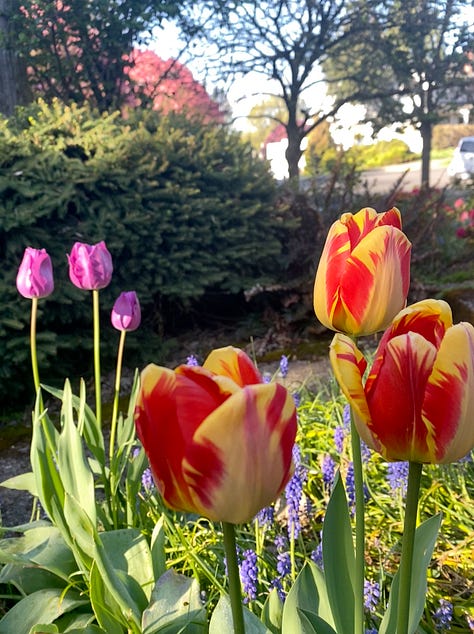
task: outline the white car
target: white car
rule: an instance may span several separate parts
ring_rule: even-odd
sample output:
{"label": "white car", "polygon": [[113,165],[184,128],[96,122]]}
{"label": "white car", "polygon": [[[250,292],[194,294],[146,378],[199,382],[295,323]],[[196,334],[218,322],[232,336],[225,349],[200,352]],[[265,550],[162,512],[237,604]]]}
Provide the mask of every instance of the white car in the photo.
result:
{"label": "white car", "polygon": [[456,148],[455,148],[453,157],[447,169],[447,175],[453,178],[465,179],[474,177],[474,136],[461,138]]}

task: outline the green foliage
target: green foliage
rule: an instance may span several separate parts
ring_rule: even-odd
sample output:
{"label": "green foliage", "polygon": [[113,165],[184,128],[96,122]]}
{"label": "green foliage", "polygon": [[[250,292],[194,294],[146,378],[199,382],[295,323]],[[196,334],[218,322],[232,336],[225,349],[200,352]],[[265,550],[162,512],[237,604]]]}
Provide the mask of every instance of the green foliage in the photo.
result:
{"label": "green foliage", "polygon": [[369,169],[386,165],[403,163],[407,161],[418,159],[418,156],[410,151],[406,143],[399,140],[392,140],[390,141],[378,141],[377,143],[369,145],[360,145],[354,146],[348,151],[352,159],[357,165],[359,169]]}
{"label": "green foliage", "polygon": [[[90,364],[90,345],[83,326],[91,311],[89,297],[69,283],[66,256],[75,241],[94,243],[105,240],[114,260],[113,283],[101,293],[105,322],[120,291],[135,289],[142,303],[145,329],[135,340],[157,348],[164,318],[210,291],[222,294],[236,293],[273,278],[279,266],[280,238],[285,221],[274,205],[274,183],[265,165],[254,157],[250,146],[241,142],[238,135],[221,126],[204,126],[175,115],[162,119],[154,112],[138,113],[126,122],[116,114],[99,115],[87,108],[66,107],[56,101],[50,108],[43,103],[20,113],[18,119],[0,122],[0,251],[2,259],[1,288],[4,308],[0,325],[0,353],[2,358],[0,398],[15,389],[9,378],[18,378],[28,360],[27,329],[29,308],[15,290],[15,276],[25,247],[46,248],[52,258],[56,285],[55,294],[40,304],[39,329],[42,376],[49,380],[48,363],[61,359],[64,374],[84,374]],[[105,360],[116,350],[116,339],[105,338]],[[74,349],[74,370],[67,365],[67,358]]]}

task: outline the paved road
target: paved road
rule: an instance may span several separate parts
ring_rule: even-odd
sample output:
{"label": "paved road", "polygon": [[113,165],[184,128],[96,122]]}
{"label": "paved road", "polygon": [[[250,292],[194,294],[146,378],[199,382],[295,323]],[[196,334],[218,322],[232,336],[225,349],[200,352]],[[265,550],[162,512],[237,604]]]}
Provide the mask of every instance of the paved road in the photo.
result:
{"label": "paved road", "polygon": [[[394,165],[363,172],[363,179],[367,181],[372,191],[381,192],[389,191],[396,183],[399,178],[406,172],[402,182],[401,186],[404,191],[410,191],[414,188],[419,187],[421,183],[421,161],[416,161],[410,163]],[[446,173],[446,165],[444,161],[435,160],[431,162],[430,171],[430,185],[433,187],[445,187],[449,182],[449,178]]]}

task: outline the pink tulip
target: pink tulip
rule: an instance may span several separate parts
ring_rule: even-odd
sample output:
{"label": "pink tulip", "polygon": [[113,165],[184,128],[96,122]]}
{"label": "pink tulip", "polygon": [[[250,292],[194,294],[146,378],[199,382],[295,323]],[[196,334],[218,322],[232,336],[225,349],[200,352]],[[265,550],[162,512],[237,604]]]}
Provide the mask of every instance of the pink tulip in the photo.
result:
{"label": "pink tulip", "polygon": [[129,291],[127,292],[122,292],[116,300],[111,313],[111,320],[112,324],[117,330],[124,331],[131,331],[135,330],[139,327],[141,320],[141,311],[139,301],[135,291]]}
{"label": "pink tulip", "polygon": [[51,260],[45,249],[36,249],[31,247],[27,247],[17,274],[16,285],[19,292],[22,296],[29,299],[46,297],[52,293],[54,289],[53,273]]}
{"label": "pink tulip", "polygon": [[112,259],[104,241],[102,241],[94,245],[77,242],[73,245],[71,253],[68,257],[70,279],[74,285],[83,290],[98,290],[104,288],[110,283],[113,270]]}

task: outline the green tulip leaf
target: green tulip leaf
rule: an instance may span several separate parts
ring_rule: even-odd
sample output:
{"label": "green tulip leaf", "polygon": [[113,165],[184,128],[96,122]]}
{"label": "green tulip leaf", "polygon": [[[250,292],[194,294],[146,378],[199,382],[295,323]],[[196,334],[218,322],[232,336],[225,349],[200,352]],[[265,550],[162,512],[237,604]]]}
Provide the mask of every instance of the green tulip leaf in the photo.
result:
{"label": "green tulip leaf", "polygon": [[159,579],[166,571],[165,535],[164,524],[164,516],[161,516],[154,527],[151,538],[151,546],[150,544],[154,579]]}
{"label": "green tulip leaf", "polygon": [[145,536],[137,529],[130,528],[104,532],[99,534],[99,538],[111,564],[116,571],[121,571],[134,580],[140,589],[134,598],[140,604],[141,610],[145,609],[149,601],[154,583],[154,572],[152,564],[151,553]]}
{"label": "green tulip leaf", "polygon": [[63,406],[61,412],[61,432],[59,436],[57,462],[64,489],[69,495],[75,498],[81,507],[88,515],[92,523],[96,524],[96,516],[94,482],[93,475],[85,458],[82,440],[73,418],[72,392],[68,379],[65,383],[63,395]]}
{"label": "green tulip leaf", "polygon": [[[441,515],[439,514],[430,518],[417,527],[415,533],[410,598],[408,634],[412,634],[416,632],[425,607],[427,587],[427,570],[429,566],[441,523]],[[399,571],[397,571],[392,584],[388,606],[379,630],[379,634],[390,634],[396,630],[399,587]]]}
{"label": "green tulip leaf", "polygon": [[[80,433],[85,439],[87,445],[96,459],[101,465],[105,464],[105,456],[104,441],[102,432],[98,425],[94,411],[86,404],[85,383],[81,378],[80,391],[80,396],[72,395],[72,403],[73,407],[77,413],[78,423],[78,429]],[[63,402],[64,395],[64,391],[50,386],[42,386],[45,390]]]}
{"label": "green tulip leaf", "polygon": [[[0,572],[0,580],[5,583],[10,582],[14,583],[14,579],[25,584],[25,593],[30,593],[27,589],[29,583],[33,581],[33,572],[45,571],[50,573],[66,583],[69,583],[70,577],[78,568],[70,548],[65,543],[59,530],[48,523],[38,523],[37,525],[33,525],[20,537],[4,539],[0,541],[0,563],[17,565],[19,569],[4,567]],[[23,566],[28,566],[27,574],[20,573]]]}
{"label": "green tulip leaf", "polygon": [[268,595],[262,610],[262,614],[261,617],[262,621],[273,634],[280,634],[282,623],[283,605],[276,588],[273,588],[271,592]]}
{"label": "green tulip leaf", "polygon": [[37,493],[35,477],[33,472],[27,472],[8,479],[0,483],[0,486],[11,489],[16,490],[26,491],[30,493],[33,497],[37,497]]}
{"label": "green tulip leaf", "polygon": [[56,525],[62,527],[67,534],[67,527],[62,510],[64,502],[64,488],[57,470],[56,460],[58,432],[48,417],[46,413],[41,411],[39,399],[37,399],[33,421],[32,436],[30,451],[30,458],[35,480],[35,489],[42,506]]}
{"label": "green tulip leaf", "polygon": [[97,621],[102,629],[100,630],[111,634],[123,634],[123,629],[122,625],[124,620],[122,616],[120,607],[111,595],[98,570],[97,566],[93,563],[90,573],[90,580],[89,584],[90,590],[90,599]]}
{"label": "green tulip leaf", "polygon": [[354,627],[354,597],[355,557],[351,525],[347,500],[343,484],[339,472],[335,479],[335,484],[328,505],[324,521],[322,535],[322,546],[325,578],[328,597],[334,621],[334,626],[338,634],[352,634]]}
{"label": "green tulip leaf", "polygon": [[307,610],[302,610],[298,609],[301,621],[301,625],[302,627],[301,632],[305,634],[337,634],[337,632],[325,621],[318,616],[311,612]]}
{"label": "green tulip leaf", "polygon": [[60,631],[56,625],[54,624],[38,624],[31,628],[29,634],[52,634],[59,633]]}
{"label": "green tulip leaf", "polygon": [[[307,562],[299,574],[286,599],[283,610],[282,623],[282,632],[291,632],[296,634],[304,631],[302,623],[302,612],[307,611],[318,616],[325,622],[334,627],[334,622],[326,588],[325,578],[321,570],[312,562]],[[307,622],[307,616],[303,618]]]}
{"label": "green tulip leaf", "polygon": [[205,634],[207,630],[207,617],[201,601],[199,587],[197,581],[179,574],[171,569],[159,578],[152,592],[150,603],[143,613],[142,622],[142,634],[174,634],[179,631],[185,634]]}
{"label": "green tulip leaf", "polygon": [[32,628],[39,623],[50,624],[63,614],[76,608],[87,604],[88,600],[80,596],[80,594],[72,590],[65,593],[62,589],[46,588],[27,596],[22,599],[11,608],[0,621],[0,634],[29,634]]}
{"label": "green tulip leaf", "polygon": [[[209,627],[209,634],[221,634],[234,631],[231,604],[229,596],[226,594],[221,596],[212,614]],[[244,606],[243,607],[244,624],[246,634],[271,634],[271,632],[261,620]]]}

